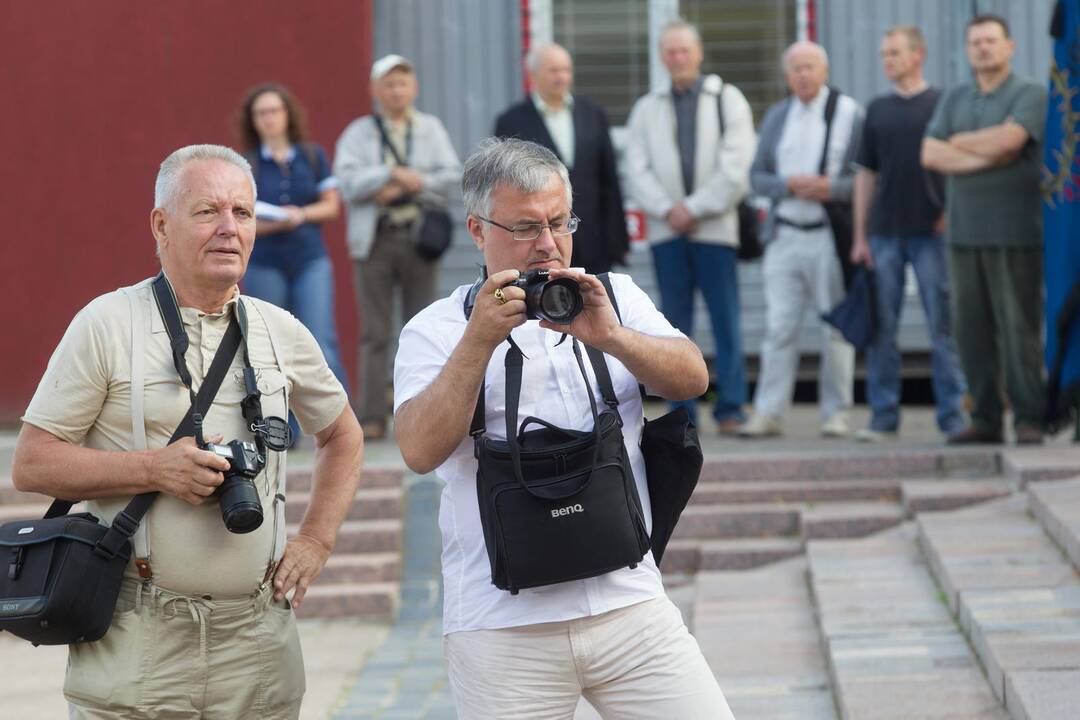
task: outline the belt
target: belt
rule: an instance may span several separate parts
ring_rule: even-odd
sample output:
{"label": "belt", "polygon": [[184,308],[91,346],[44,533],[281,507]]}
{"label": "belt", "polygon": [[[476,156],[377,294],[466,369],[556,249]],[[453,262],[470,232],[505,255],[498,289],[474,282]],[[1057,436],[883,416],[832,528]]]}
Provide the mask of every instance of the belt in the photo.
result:
{"label": "belt", "polygon": [[824,228],[828,226],[827,222],[824,220],[806,223],[801,223],[786,219],[780,216],[776,216],[776,224],[792,227],[802,231],[811,231]]}

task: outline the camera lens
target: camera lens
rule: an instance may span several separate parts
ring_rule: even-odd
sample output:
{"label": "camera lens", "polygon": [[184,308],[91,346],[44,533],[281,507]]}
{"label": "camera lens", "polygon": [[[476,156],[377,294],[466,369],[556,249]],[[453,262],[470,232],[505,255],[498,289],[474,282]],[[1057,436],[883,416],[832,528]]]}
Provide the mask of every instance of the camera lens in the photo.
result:
{"label": "camera lens", "polygon": [[241,477],[227,476],[221,486],[220,505],[223,521],[229,531],[238,534],[243,534],[251,532],[260,527],[263,521],[263,513],[258,491],[251,479]]}
{"label": "camera lens", "polygon": [[568,278],[559,278],[547,282],[543,287],[539,300],[539,314],[546,319],[554,323],[569,324],[582,311],[583,303],[578,286],[574,281]]}

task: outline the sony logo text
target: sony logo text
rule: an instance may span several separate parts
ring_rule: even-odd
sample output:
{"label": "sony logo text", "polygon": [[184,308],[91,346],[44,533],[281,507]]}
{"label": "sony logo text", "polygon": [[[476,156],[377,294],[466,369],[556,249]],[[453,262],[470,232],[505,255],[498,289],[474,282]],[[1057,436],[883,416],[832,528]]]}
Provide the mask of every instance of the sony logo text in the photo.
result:
{"label": "sony logo text", "polygon": [[583,513],[585,508],[580,504],[576,504],[551,510],[551,517],[556,518],[576,513]]}

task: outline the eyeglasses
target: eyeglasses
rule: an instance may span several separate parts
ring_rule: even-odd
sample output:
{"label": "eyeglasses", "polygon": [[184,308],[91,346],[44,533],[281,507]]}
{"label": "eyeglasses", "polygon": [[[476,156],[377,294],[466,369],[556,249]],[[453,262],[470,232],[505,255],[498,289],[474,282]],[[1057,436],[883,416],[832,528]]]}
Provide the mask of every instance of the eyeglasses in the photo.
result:
{"label": "eyeglasses", "polygon": [[551,234],[556,237],[570,235],[576,232],[580,224],[580,219],[572,213],[567,219],[545,224],[534,223],[509,227],[484,217],[477,215],[480,220],[510,232],[514,240],[528,242],[536,240],[541,234],[545,228],[550,230]]}

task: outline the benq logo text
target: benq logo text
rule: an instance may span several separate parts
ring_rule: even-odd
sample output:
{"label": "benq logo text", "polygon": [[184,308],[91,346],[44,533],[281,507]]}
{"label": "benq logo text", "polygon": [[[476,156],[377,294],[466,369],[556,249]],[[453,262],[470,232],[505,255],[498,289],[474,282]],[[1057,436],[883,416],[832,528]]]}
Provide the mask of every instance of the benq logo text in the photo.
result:
{"label": "benq logo text", "polygon": [[583,513],[585,508],[580,504],[576,504],[551,510],[551,517],[556,518],[576,513]]}

